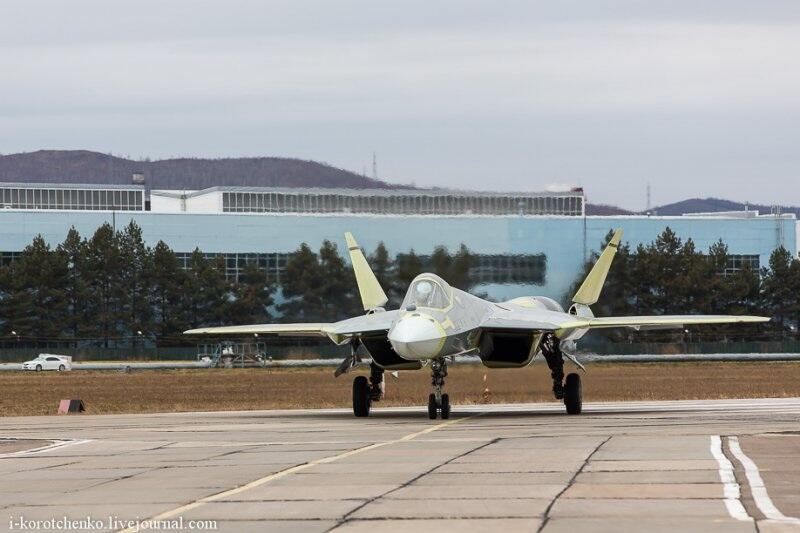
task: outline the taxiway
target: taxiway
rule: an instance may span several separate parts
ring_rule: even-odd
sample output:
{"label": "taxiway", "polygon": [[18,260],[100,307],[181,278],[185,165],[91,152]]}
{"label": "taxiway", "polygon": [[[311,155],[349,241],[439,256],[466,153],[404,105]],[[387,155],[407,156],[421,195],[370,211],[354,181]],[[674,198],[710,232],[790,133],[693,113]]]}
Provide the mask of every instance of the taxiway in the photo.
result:
{"label": "taxiway", "polygon": [[57,517],[132,520],[214,520],[219,531],[404,531],[435,527],[437,531],[717,531],[800,531],[800,403],[800,399],[758,400],[588,403],[582,416],[565,416],[562,405],[540,404],[455,407],[451,421],[430,421],[422,408],[376,408],[368,419],[355,419],[348,410],[259,411],[136,415],[20,417],[0,419],[0,461],[0,529],[10,529],[16,520],[45,520]]}

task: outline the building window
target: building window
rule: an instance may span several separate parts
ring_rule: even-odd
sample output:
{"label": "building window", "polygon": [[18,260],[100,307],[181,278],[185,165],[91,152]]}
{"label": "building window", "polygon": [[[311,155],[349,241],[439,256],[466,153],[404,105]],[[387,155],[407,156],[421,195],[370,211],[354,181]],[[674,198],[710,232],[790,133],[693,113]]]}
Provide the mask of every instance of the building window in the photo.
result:
{"label": "building window", "polygon": [[262,213],[273,212],[296,213],[362,213],[400,215],[454,215],[479,214],[495,216],[510,215],[563,215],[582,216],[582,198],[578,196],[522,196],[462,196],[422,194],[417,195],[351,194],[263,192],[223,192],[223,212],[241,212]]}
{"label": "building window", "polygon": [[[547,258],[545,254],[520,254],[516,255],[492,254],[471,254],[472,263],[469,273],[471,279],[476,285],[500,284],[544,285],[546,281]],[[431,257],[427,255],[419,256],[423,271],[431,271],[433,268],[431,264]],[[402,258],[404,254],[399,254],[397,258]]]}
{"label": "building window", "polygon": [[20,258],[23,252],[18,251],[16,252],[0,252],[0,266],[5,266]]}
{"label": "building window", "polygon": [[[247,264],[254,264],[260,271],[264,272],[267,281],[279,283],[289,258],[293,254],[283,253],[252,253],[203,253],[204,258],[209,261],[216,261],[218,257],[222,258],[224,264],[226,280],[238,282],[243,274]],[[183,270],[188,270],[191,265],[192,252],[175,252],[179,262]]]}
{"label": "building window", "polygon": [[758,273],[760,269],[760,259],[759,255],[735,255],[728,255],[727,263],[722,275],[728,276],[733,275],[741,271],[748,266],[754,272]]}
{"label": "building window", "polygon": [[10,209],[34,209],[41,210],[56,209],[79,210],[108,210],[143,211],[143,191],[57,189],[23,188],[0,187],[0,207]]}

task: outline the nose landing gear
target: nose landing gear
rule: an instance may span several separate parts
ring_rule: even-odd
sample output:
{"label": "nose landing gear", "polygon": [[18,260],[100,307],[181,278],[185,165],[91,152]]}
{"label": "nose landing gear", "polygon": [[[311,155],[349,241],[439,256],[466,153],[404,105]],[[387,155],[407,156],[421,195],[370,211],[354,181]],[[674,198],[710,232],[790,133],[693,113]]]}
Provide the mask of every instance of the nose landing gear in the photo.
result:
{"label": "nose landing gear", "polygon": [[444,385],[444,379],[447,375],[447,369],[445,360],[432,360],[431,365],[432,384],[434,392],[429,395],[428,406],[428,414],[430,419],[436,419],[439,413],[442,419],[449,419],[450,415],[450,408],[449,395],[442,392]]}

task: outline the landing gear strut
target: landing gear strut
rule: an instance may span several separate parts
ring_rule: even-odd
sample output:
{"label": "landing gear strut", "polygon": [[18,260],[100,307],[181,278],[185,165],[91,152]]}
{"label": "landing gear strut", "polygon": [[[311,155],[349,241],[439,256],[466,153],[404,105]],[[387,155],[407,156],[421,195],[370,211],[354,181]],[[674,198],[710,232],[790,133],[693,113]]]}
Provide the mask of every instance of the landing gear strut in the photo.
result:
{"label": "landing gear strut", "polygon": [[563,400],[568,414],[580,414],[582,410],[582,388],[579,374],[573,373],[569,374],[564,382],[564,362],[559,340],[553,333],[547,333],[541,341],[541,349],[550,370],[553,383],[553,391],[554,395],[557,400]]}
{"label": "landing gear strut", "polygon": [[385,389],[384,370],[373,362],[370,366],[370,375],[369,379],[365,376],[355,376],[353,383],[353,394],[352,399],[354,416],[358,417],[368,417],[372,402],[379,401],[383,398]]}
{"label": "landing gear strut", "polygon": [[430,419],[436,419],[437,413],[440,414],[442,419],[448,419],[450,415],[450,408],[449,395],[441,393],[444,386],[444,379],[447,375],[447,369],[445,359],[431,361],[431,371],[433,391],[429,396],[428,407],[428,414]]}
{"label": "landing gear strut", "polygon": [[372,362],[370,366],[370,397],[372,401],[380,401],[384,396],[385,390],[384,369]]}

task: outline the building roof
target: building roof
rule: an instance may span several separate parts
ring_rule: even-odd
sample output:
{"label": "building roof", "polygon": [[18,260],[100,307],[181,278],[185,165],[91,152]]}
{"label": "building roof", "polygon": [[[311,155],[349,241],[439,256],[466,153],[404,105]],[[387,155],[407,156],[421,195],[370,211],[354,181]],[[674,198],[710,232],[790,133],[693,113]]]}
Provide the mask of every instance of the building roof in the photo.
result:
{"label": "building roof", "polygon": [[248,187],[219,186],[198,190],[187,191],[165,190],[154,190],[150,193],[167,196],[178,195],[190,197],[216,192],[265,193],[296,194],[360,196],[431,196],[435,197],[446,196],[493,197],[584,197],[583,191],[536,192],[498,192],[449,189],[379,189],[315,188],[263,187]]}
{"label": "building roof", "polygon": [[69,183],[46,183],[0,182],[0,188],[40,189],[70,189],[93,190],[144,190],[144,186],[135,184],[124,185],[120,184],[91,184]]}

